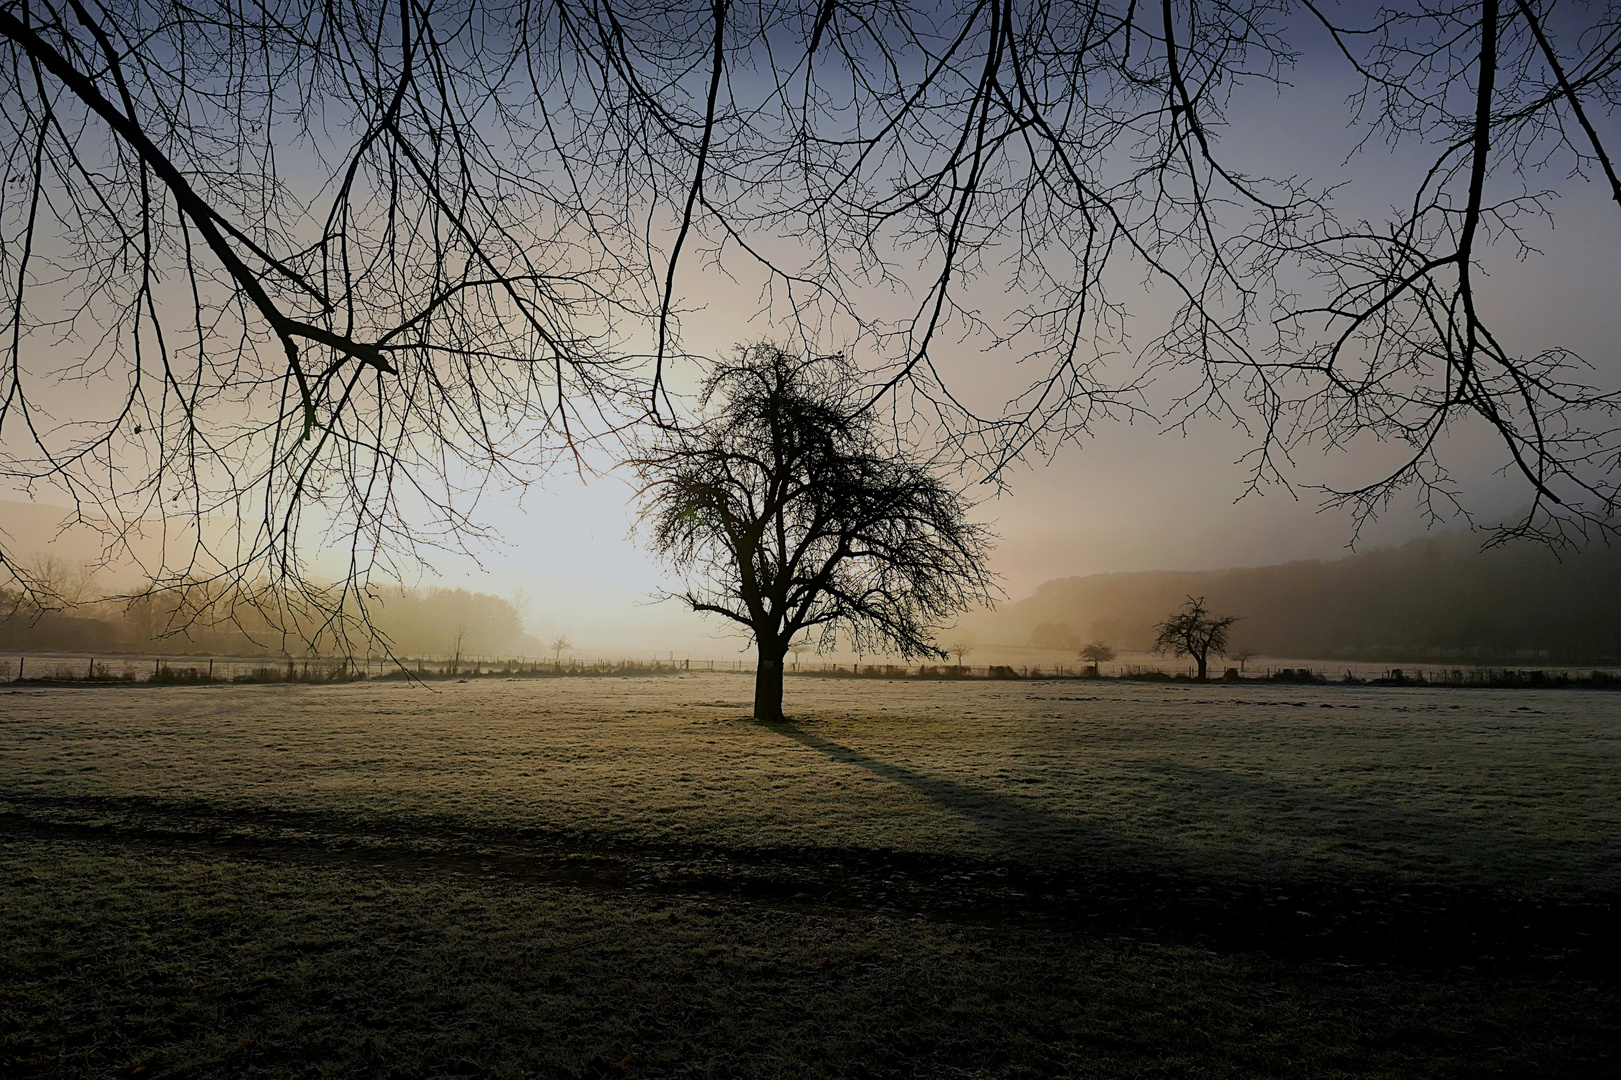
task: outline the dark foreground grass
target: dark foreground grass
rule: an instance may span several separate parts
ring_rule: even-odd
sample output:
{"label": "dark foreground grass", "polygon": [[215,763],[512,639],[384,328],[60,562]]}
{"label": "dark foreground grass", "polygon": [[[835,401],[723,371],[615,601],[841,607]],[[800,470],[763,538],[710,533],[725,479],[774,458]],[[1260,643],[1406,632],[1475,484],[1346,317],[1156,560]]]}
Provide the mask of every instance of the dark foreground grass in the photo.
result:
{"label": "dark foreground grass", "polygon": [[1618,718],[1582,697],[1476,698],[1468,711],[1409,690],[1290,690],[1278,699],[1149,688],[1106,699],[985,686],[824,692],[795,726],[752,725],[707,682],[627,680],[620,691],[466,687],[444,694],[368,688],[23,691],[0,702],[0,1076],[1362,1077],[1611,1077],[1621,1072],[1621,956],[1615,924]]}
{"label": "dark foreground grass", "polygon": [[1614,982],[1532,958],[1439,967],[1396,956],[1356,965],[1303,950],[1218,947],[1166,929],[1038,912],[956,917],[891,895],[771,898],[713,871],[714,852],[700,874],[592,852],[552,852],[550,864],[525,875],[513,855],[468,843],[342,845],[330,833],[301,846],[156,830],[61,829],[14,821],[1,851],[0,1073],[16,1077],[183,1076],[1199,1076],[1613,1076],[1620,1025]]}

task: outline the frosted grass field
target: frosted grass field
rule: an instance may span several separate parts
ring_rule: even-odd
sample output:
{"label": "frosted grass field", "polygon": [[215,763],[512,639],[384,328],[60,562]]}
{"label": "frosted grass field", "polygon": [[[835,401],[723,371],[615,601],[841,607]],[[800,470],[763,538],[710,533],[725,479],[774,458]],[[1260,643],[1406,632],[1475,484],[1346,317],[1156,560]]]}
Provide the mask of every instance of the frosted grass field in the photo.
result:
{"label": "frosted grass field", "polygon": [[52,802],[115,798],[396,818],[429,818],[493,827],[742,848],[860,848],[1062,863],[1132,860],[1163,869],[1476,883],[1539,890],[1621,889],[1621,695],[1598,692],[1037,682],[955,684],[791,679],[791,727],[769,730],[747,720],[748,677],[682,677],[316,687],[0,690],[0,797]]}
{"label": "frosted grass field", "polygon": [[1614,908],[1621,895],[1621,695],[1599,692],[1052,681],[949,683],[790,679],[787,726],[763,727],[748,719],[749,677],[709,676],[260,687],[0,687],[0,941],[0,1073],[47,1076],[1377,1076],[1614,1076],[1621,1029]]}

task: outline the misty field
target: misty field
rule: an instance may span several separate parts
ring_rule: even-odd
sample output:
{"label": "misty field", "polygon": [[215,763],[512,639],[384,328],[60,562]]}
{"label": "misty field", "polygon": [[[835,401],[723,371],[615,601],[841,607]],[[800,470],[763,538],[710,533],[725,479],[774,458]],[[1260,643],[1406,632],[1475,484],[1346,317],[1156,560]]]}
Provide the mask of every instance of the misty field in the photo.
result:
{"label": "misty field", "polygon": [[0,688],[0,941],[0,1069],[14,1075],[1350,1076],[1613,1075],[1621,1025],[1614,907],[1621,894],[1621,695],[1598,692],[1072,682],[934,683],[790,679],[785,726],[748,720],[749,677],[715,676],[332,686]]}

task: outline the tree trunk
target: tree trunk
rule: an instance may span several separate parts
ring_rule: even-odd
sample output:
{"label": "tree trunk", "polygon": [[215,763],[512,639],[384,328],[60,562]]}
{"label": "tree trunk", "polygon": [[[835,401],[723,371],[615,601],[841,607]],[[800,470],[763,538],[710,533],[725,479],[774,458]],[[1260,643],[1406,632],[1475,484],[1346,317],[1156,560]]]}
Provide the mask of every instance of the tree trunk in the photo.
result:
{"label": "tree trunk", "polygon": [[775,723],[783,721],[783,663],[787,648],[763,643],[759,644],[753,716],[758,721]]}
{"label": "tree trunk", "polygon": [[1197,664],[1197,679],[1204,682],[1207,678],[1207,652],[1195,653],[1195,657]]}

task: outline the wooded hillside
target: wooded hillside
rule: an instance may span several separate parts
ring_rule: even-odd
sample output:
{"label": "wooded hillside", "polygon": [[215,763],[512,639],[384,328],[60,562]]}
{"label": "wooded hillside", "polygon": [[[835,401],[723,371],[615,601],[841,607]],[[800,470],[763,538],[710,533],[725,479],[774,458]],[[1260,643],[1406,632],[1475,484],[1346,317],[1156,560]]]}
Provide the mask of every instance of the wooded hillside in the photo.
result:
{"label": "wooded hillside", "polygon": [[[15,589],[0,588],[0,648],[24,650],[64,650],[94,652],[210,653],[231,655],[302,654],[313,639],[317,652],[343,653],[344,647],[311,627],[301,634],[285,635],[251,606],[238,609],[231,620],[190,620],[181,594],[164,593],[130,602],[90,601],[59,610],[42,610]],[[503,653],[539,655],[541,644],[524,632],[521,617],[513,601],[481,592],[434,587],[415,589],[394,587],[378,592],[371,609],[374,637],[351,640],[350,647],[362,653],[393,651],[397,655],[473,655]]]}
{"label": "wooded hillside", "polygon": [[1078,647],[1083,641],[1102,640],[1122,649],[1146,649],[1153,641],[1152,625],[1190,596],[1207,596],[1213,610],[1246,617],[1233,630],[1233,647],[1275,656],[1377,660],[1543,660],[1575,663],[1621,659],[1621,550],[1604,548],[1559,559],[1541,547],[1517,546],[1480,551],[1478,538],[1452,533],[1330,561],[1307,561],[1251,568],[1101,574],[1046,582],[1030,597],[1007,606],[986,631],[1004,641],[1054,649]]}

